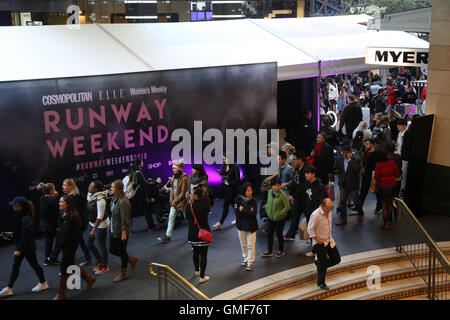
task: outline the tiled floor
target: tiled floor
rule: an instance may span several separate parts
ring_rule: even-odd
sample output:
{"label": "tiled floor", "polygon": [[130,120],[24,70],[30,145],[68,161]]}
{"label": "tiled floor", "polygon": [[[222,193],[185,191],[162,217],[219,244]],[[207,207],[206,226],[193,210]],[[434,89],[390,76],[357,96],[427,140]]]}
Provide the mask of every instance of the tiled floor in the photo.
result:
{"label": "tiled floor", "polygon": [[[312,259],[303,255],[310,247],[303,240],[285,244],[286,257],[262,259],[259,254],[266,249],[266,236],[261,230],[257,232],[256,259],[253,272],[247,272],[240,264],[242,258],[236,228],[230,224],[234,217],[230,207],[230,213],[225,223],[225,229],[214,232],[214,240],[209,249],[208,258],[207,275],[211,276],[211,281],[199,285],[198,278],[194,276],[191,247],[187,243],[187,224],[183,223],[175,229],[171,244],[162,244],[157,241],[157,237],[163,235],[165,231],[161,230],[149,234],[145,230],[146,226],[144,217],[134,219],[133,234],[129,241],[128,251],[140,259],[135,273],[130,275],[130,278],[117,284],[112,282],[113,277],[117,274],[120,268],[120,260],[116,257],[110,256],[110,272],[103,275],[96,275],[97,280],[92,291],[87,293],[77,290],[68,291],[68,297],[74,299],[158,299],[157,282],[149,273],[148,266],[153,262],[169,265],[209,297],[212,297],[241,285],[285,270],[312,263]],[[374,215],[375,201],[373,194],[370,194],[365,206],[366,216],[362,223],[356,223],[356,216],[349,217],[349,224],[343,227],[333,226],[333,236],[342,255],[395,246],[395,230],[385,231],[380,228],[382,220],[380,215]],[[29,292],[37,282],[37,277],[25,260],[14,289],[14,296],[7,299],[51,299],[56,293],[59,282],[58,277],[59,268],[51,266],[43,267],[50,286],[49,290],[36,294]],[[420,219],[424,226],[436,241],[450,240],[450,218],[439,216],[429,216]],[[6,286],[11,269],[14,247],[0,247],[0,286]],[[209,221],[211,226],[219,219],[221,211],[221,201],[217,200]],[[44,260],[43,248],[45,242],[41,239],[37,241],[39,262]],[[406,237],[414,239],[413,234],[406,229]],[[77,263],[82,261],[80,249],[77,254]],[[338,220],[337,215],[333,213],[333,219]],[[278,242],[274,239],[274,250]],[[290,225],[287,221],[285,231]]]}

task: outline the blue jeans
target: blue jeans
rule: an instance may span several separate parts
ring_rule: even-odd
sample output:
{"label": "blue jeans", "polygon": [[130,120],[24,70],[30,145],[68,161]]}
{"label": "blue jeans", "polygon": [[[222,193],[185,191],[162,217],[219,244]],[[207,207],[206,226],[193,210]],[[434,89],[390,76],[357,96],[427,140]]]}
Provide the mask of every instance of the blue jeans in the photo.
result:
{"label": "blue jeans", "polygon": [[[108,266],[108,252],[106,246],[107,228],[97,228],[95,234],[94,238],[91,238],[89,235],[92,230],[93,230],[93,225],[92,227],[89,223],[88,228],[88,236],[89,236],[87,245],[89,249],[92,253],[96,259],[98,261],[95,263],[102,263],[103,268],[104,267]],[[95,245],[94,243],[96,238],[102,254],[100,255],[99,251]]]}
{"label": "blue jeans", "polygon": [[168,223],[166,234],[167,237],[171,237],[171,235],[172,235],[175,222],[177,213],[177,210],[173,207],[170,208]]}

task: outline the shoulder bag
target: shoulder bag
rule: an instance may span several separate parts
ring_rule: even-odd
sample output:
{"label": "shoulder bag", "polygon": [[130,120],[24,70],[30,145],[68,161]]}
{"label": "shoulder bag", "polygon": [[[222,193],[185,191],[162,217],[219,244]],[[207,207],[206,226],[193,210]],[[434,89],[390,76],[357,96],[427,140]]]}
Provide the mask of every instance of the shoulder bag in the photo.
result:
{"label": "shoulder bag", "polygon": [[201,228],[197,220],[192,206],[192,201],[190,204],[191,211],[197,225],[199,229],[198,238],[200,240],[204,241],[208,243],[212,242],[213,235],[210,231]]}

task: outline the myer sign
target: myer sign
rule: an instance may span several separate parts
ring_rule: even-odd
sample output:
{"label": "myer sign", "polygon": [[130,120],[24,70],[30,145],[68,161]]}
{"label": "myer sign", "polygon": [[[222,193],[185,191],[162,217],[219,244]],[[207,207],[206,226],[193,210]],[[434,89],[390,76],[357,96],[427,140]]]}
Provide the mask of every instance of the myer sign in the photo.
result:
{"label": "myer sign", "polygon": [[375,65],[401,66],[418,67],[426,67],[428,64],[428,49],[395,48],[381,48],[367,47],[366,50],[366,56],[365,63]]}

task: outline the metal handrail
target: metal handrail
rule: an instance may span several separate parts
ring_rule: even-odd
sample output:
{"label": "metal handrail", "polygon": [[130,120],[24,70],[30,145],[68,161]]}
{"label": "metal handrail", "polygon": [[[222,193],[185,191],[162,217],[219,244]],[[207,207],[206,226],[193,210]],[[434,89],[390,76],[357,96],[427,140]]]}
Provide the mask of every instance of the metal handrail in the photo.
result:
{"label": "metal handrail", "polygon": [[[399,252],[403,252],[417,270],[418,270],[428,287],[428,297],[433,300],[437,298],[436,293],[436,289],[446,291],[450,289],[450,284],[447,277],[450,276],[450,264],[449,260],[409,208],[404,201],[398,198],[395,198],[395,204],[398,210],[397,223],[397,241],[396,250]],[[415,250],[402,247],[402,230],[400,221],[402,215],[407,216],[408,220],[416,227],[416,231],[420,234],[423,239],[428,250],[428,263],[424,263],[420,264],[423,260],[420,261],[414,260],[413,256],[410,255],[410,251],[416,252],[415,248],[419,245],[412,245]],[[436,285],[436,275],[441,274],[445,274],[445,280],[443,285]],[[442,270],[436,266],[436,261],[437,259],[442,267]],[[426,268],[427,272],[427,278],[424,278],[423,273]],[[420,270],[422,266],[424,270]]]}
{"label": "metal handrail", "polygon": [[[161,276],[161,272],[154,272],[152,268],[158,268],[158,270],[164,270],[164,277],[166,281],[168,280],[175,286],[180,289],[189,291],[191,293],[196,297],[203,300],[209,300],[209,298],[199,290],[180,275],[169,266],[157,263],[151,263],[149,269],[149,273],[153,276],[158,278],[158,282],[159,298],[160,300],[162,298],[161,289],[162,291]],[[165,284],[165,299],[168,299],[167,282]]]}

